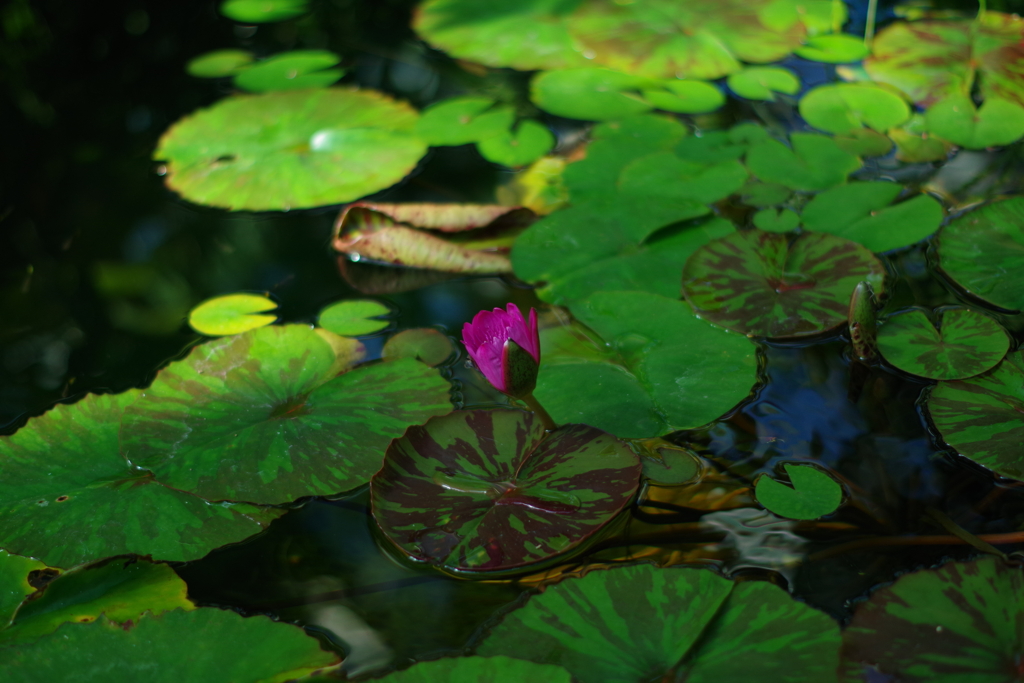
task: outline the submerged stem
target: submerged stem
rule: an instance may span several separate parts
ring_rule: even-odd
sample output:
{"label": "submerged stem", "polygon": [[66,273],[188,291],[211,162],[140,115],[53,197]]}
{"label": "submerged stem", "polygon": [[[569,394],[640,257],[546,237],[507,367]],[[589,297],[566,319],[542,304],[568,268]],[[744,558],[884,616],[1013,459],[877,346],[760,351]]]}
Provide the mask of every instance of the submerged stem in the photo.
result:
{"label": "submerged stem", "polygon": [[552,431],[556,429],[557,425],[549,414],[531,393],[520,398],[542,421],[547,431]]}
{"label": "submerged stem", "polygon": [[864,41],[865,45],[870,48],[873,40],[875,29],[877,9],[877,0],[869,0],[867,12]]}

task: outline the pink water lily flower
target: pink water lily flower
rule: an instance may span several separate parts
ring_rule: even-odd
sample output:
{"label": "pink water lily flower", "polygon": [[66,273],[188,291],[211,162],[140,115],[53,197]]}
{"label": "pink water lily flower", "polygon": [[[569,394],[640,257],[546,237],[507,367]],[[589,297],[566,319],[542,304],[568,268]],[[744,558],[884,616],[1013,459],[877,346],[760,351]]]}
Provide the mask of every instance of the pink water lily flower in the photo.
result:
{"label": "pink water lily flower", "polygon": [[493,311],[482,311],[463,327],[463,342],[474,364],[494,387],[506,394],[518,398],[531,394],[535,386],[540,359],[540,345],[536,309],[531,309],[528,323],[516,304],[509,303],[505,310],[496,307]]}

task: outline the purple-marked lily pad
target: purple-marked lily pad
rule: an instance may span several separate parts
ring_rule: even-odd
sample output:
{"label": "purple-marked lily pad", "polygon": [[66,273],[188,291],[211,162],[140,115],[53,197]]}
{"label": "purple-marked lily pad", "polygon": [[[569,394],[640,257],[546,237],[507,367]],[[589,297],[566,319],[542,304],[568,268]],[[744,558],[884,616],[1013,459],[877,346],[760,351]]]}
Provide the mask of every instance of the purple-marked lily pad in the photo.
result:
{"label": "purple-marked lily pad", "polygon": [[655,568],[648,564],[589,572],[581,579],[569,578],[530,598],[523,607],[509,612],[477,649],[477,654],[510,656],[563,666],[581,683],[635,683],[639,681],[685,681],[689,683],[715,683],[755,679],[760,683],[787,683],[835,680],[840,638],[838,626],[830,617],[791,598],[784,590],[765,582],[735,583],[704,569]]}
{"label": "purple-marked lily pad", "polygon": [[879,330],[877,338],[878,347],[885,359],[894,366],[909,373],[930,379],[947,380],[965,379],[985,372],[1000,362],[1009,349],[1010,339],[998,322],[979,312],[961,308],[949,308],[939,312],[939,326],[935,326],[924,311],[912,309],[889,318]]}
{"label": "purple-marked lily pad", "polygon": [[831,235],[809,232],[794,236],[761,231],[736,232],[712,242],[694,252],[683,269],[683,295],[700,316],[722,327],[752,336],[793,337],[812,335],[829,330],[847,321],[850,295],[859,282],[867,281],[879,295],[883,289],[884,266],[871,252],[854,242]]}
{"label": "purple-marked lily pad", "polygon": [[409,358],[346,371],[358,358],[359,342],[300,325],[269,327],[200,345],[186,358],[163,369],[152,384],[126,412],[121,433],[122,451],[135,464],[151,470],[162,483],[215,500],[284,503],[301,497],[339,493],[365,483],[379,468],[387,445],[410,425],[450,412],[449,384],[437,371]]}
{"label": "purple-marked lily pad", "polygon": [[997,306],[1012,310],[1024,310],[1024,288],[1017,279],[1006,274],[1024,272],[1024,198],[1017,197],[990,204],[960,217],[944,226],[938,233],[937,248],[940,269],[969,293]]}
{"label": "purple-marked lily pad", "polygon": [[150,472],[132,467],[119,452],[118,433],[124,409],[138,399],[141,392],[133,391],[116,395],[91,395],[72,405],[59,405],[10,436],[0,438],[0,546],[20,554],[38,557],[53,566],[69,567],[114,555],[134,553],[177,562],[195,559],[222,545],[237,542],[261,531],[284,511],[244,505],[217,504],[165,486],[155,480]]}
{"label": "purple-marked lily pad", "polygon": [[16,610],[25,598],[36,590],[28,581],[30,572],[46,569],[46,564],[35,559],[12,554],[0,549],[0,629],[5,628],[9,623]]}
{"label": "purple-marked lily pad", "polygon": [[1024,352],[1019,351],[1009,355],[993,369],[979,376],[964,380],[941,382],[932,390],[927,402],[927,410],[943,440],[963,455],[1001,475],[1016,479],[1024,479]]}
{"label": "purple-marked lily pad", "polygon": [[386,536],[411,557],[457,572],[480,572],[512,570],[543,562],[580,546],[626,506],[638,487],[641,468],[638,456],[623,442],[602,431],[585,425],[565,425],[545,437],[544,427],[533,414],[515,410],[458,411],[411,429],[389,447],[383,466],[371,482],[373,515]]}
{"label": "purple-marked lily pad", "polygon": [[902,576],[892,585],[875,591],[869,600],[858,607],[850,624],[843,632],[841,656],[844,669],[851,672],[850,680],[862,680],[862,672],[869,667],[878,671],[877,677],[909,683],[1009,682],[1019,680],[1024,652],[1024,626],[1020,617],[1020,606],[1024,600],[1024,575],[1019,567],[1009,566],[997,558],[988,557],[971,562],[947,564],[937,569],[927,569]]}

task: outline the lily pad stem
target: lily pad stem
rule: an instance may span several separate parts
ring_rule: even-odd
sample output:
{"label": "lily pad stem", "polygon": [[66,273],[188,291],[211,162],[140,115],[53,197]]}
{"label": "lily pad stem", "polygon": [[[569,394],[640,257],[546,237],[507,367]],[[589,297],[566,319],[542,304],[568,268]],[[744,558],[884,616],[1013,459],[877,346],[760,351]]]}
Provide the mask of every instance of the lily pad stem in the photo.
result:
{"label": "lily pad stem", "polygon": [[557,429],[557,425],[549,414],[537,400],[531,393],[521,397],[521,400],[526,403],[529,408],[541,419],[547,431],[553,431]]}

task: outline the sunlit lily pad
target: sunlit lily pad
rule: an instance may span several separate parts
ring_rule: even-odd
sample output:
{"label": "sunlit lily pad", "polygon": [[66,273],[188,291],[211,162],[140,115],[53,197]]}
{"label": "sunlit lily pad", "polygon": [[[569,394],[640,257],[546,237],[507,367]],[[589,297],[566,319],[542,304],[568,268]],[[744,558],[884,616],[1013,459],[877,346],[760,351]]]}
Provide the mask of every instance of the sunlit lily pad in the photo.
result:
{"label": "sunlit lily pad", "polygon": [[1024,136],[1024,107],[1014,102],[997,97],[990,97],[977,109],[968,95],[952,95],[933,105],[924,115],[928,131],[954,144],[971,149],[977,149],[1010,144]]}
{"label": "sunlit lily pad", "polygon": [[121,435],[123,452],[134,464],[151,469],[163,483],[213,499],[283,503],[304,496],[337,494],[365,483],[379,467],[387,444],[411,425],[450,412],[449,385],[438,372],[408,358],[343,372],[360,357],[361,346],[356,341],[300,325],[266,327],[242,335],[216,340],[195,348],[187,358],[167,366],[125,415]]}
{"label": "sunlit lily pad", "polygon": [[224,49],[206,53],[192,59],[186,64],[186,72],[193,76],[203,78],[216,78],[234,75],[253,61],[254,55],[250,52],[244,50],[230,49]]}
{"label": "sunlit lily pad", "polygon": [[271,324],[277,319],[277,315],[258,315],[277,308],[277,304],[267,297],[249,294],[232,294],[209,299],[194,307],[189,314],[189,324],[196,331],[206,335],[215,336],[237,334]]}
{"label": "sunlit lily pad", "polygon": [[432,104],[423,111],[417,124],[416,131],[420,138],[432,146],[462,145],[481,141],[508,130],[515,120],[515,111],[510,107],[495,107],[495,102],[492,98],[476,96],[467,96],[445,100]]}
{"label": "sunlit lily pad", "polygon": [[318,316],[318,323],[322,328],[339,335],[353,337],[371,334],[379,331],[389,326],[390,321],[379,319],[391,313],[391,309],[384,304],[374,300],[357,299],[339,301],[323,309]]}
{"label": "sunlit lily pad", "polygon": [[915,114],[905,125],[890,130],[888,135],[897,147],[896,160],[912,163],[917,163],[937,161],[945,161],[953,145],[949,142],[929,133],[923,115]]}
{"label": "sunlit lily pad", "polygon": [[428,328],[417,328],[402,331],[388,339],[383,348],[382,353],[383,360],[394,360],[400,358],[413,358],[421,361],[431,367],[435,367],[447,361],[456,351],[451,339],[439,330]]}
{"label": "sunlit lily pad", "polygon": [[136,621],[146,612],[156,615],[175,609],[192,610],[196,608],[187,597],[187,585],[168,565],[133,559],[117,558],[66,572],[49,583],[41,593],[20,607],[10,627],[0,631],[0,647],[14,641],[28,641],[53,632],[64,623],[89,623],[103,615],[112,622],[123,624]]}
{"label": "sunlit lily pad", "polygon": [[536,120],[522,120],[515,129],[507,129],[477,143],[478,152],[489,161],[512,167],[520,167],[535,161],[550,151],[556,142],[554,135],[543,125]]}
{"label": "sunlit lily pad", "polygon": [[26,597],[37,590],[29,582],[29,576],[31,572],[45,570],[46,564],[32,558],[19,556],[0,549],[0,630],[7,626],[18,607]]}
{"label": "sunlit lily pad", "polygon": [[809,230],[830,233],[856,242],[875,252],[883,252],[917,243],[937,230],[944,216],[942,205],[930,195],[918,195],[901,202],[892,204],[904,189],[900,184],[879,181],[849,183],[818,194],[805,207],[802,216],[803,226]]}
{"label": "sunlit lily pad", "polygon": [[260,615],[246,618],[232,611],[207,608],[186,612],[177,609],[158,616],[145,615],[127,629],[103,617],[88,624],[64,624],[52,635],[27,643],[17,643],[0,649],[0,665],[9,683],[68,680],[69,669],[79,681],[123,681],[144,680],[154,683],[221,683],[228,680],[238,683],[277,683],[301,678],[318,670],[335,667],[339,662],[339,656],[321,649],[317,640],[306,635],[301,628]]}
{"label": "sunlit lily pad", "polygon": [[882,291],[885,268],[872,253],[854,242],[827,234],[804,233],[797,236],[759,231],[749,231],[720,238],[699,249],[687,262],[683,272],[683,294],[701,317],[729,329],[753,336],[786,337],[811,335],[826,331],[846,322],[850,295],[860,281],[867,280],[878,294]]}
{"label": "sunlit lily pad", "polygon": [[839,83],[819,86],[802,97],[799,106],[800,113],[808,123],[817,128],[835,134],[847,134],[865,126],[883,133],[894,127],[903,123],[910,117],[910,108],[903,98],[889,90],[874,84]]}
{"label": "sunlit lily pad", "polygon": [[536,663],[504,656],[494,657],[462,657],[420,662],[407,669],[390,674],[380,679],[386,683],[523,683],[528,680],[532,683],[571,683],[570,673],[561,667]]}
{"label": "sunlit lily pad", "polygon": [[1009,348],[1010,340],[1007,334],[995,320],[981,313],[963,308],[949,308],[939,312],[937,329],[924,311],[913,309],[890,317],[880,329],[878,335],[878,346],[884,358],[893,365],[906,372],[931,379],[948,380],[965,379],[985,372],[1000,362]]}
{"label": "sunlit lily pad", "polygon": [[483,655],[504,654],[565,667],[581,683],[635,683],[639,681],[676,680],[698,683],[747,680],[755,672],[758,683],[835,680],[840,638],[838,625],[828,616],[792,599],[784,590],[765,582],[735,583],[704,569],[656,568],[648,564],[589,572],[582,579],[569,578],[530,598],[524,606],[507,614],[476,650]]}
{"label": "sunlit lily pad", "polygon": [[690,114],[708,113],[716,110],[725,104],[726,99],[721,90],[709,83],[698,80],[663,80],[662,87],[666,90],[648,89],[643,91],[644,98],[656,108],[670,112]]}
{"label": "sunlit lily pad", "polygon": [[859,61],[868,55],[870,51],[861,37],[845,34],[821,35],[812,37],[805,41],[804,45],[794,50],[795,54],[806,59],[814,61],[839,64]]}
{"label": "sunlit lily pad", "polygon": [[280,21],[300,16],[308,11],[309,0],[227,0],[220,5],[220,11],[223,15],[240,22],[251,23],[263,23]]}
{"label": "sunlit lily pad", "polygon": [[1008,273],[1024,273],[1024,198],[1018,197],[992,203],[959,217],[943,227],[938,233],[937,248],[941,270],[969,293],[995,305],[1010,310],[1024,309],[1024,289],[1016,278],[1006,277]]}
{"label": "sunlit lily pad", "polygon": [[857,128],[844,135],[840,135],[835,138],[836,143],[842,150],[860,157],[874,157],[886,155],[893,147],[893,142],[888,136],[868,128]]}
{"label": "sunlit lily pad", "polygon": [[640,96],[640,91],[645,88],[654,88],[659,85],[657,80],[600,68],[577,68],[572,69],[549,71],[539,75],[531,82],[531,98],[536,105],[551,113],[570,118],[599,121],[620,119],[649,111],[653,106]]}
{"label": "sunlit lily pad", "polygon": [[1018,351],[1009,355],[995,368],[979,376],[964,380],[941,382],[932,390],[927,403],[928,412],[943,440],[963,455],[1001,475],[1016,479],[1024,479],[1024,353]]}
{"label": "sunlit lily pad", "polygon": [[455,571],[472,572],[511,570],[542,562],[577,547],[626,507],[638,487],[641,468],[637,455],[623,442],[602,431],[585,425],[565,425],[549,435],[534,414],[515,410],[458,411],[411,429],[389,447],[383,466],[371,482],[372,507],[375,520],[387,537],[412,557]]}
{"label": "sunlit lily pad", "polygon": [[344,69],[334,67],[342,60],[337,54],[324,50],[296,50],[278,54],[253,64],[236,75],[234,81],[239,88],[255,93],[312,88],[323,88],[333,84],[344,74]]}
{"label": "sunlit lily pad", "polygon": [[807,520],[816,519],[832,513],[839,507],[842,497],[842,488],[830,475],[812,466],[788,463],[783,465],[792,485],[787,485],[763,474],[755,481],[755,494],[759,503],[772,513],[784,518]]}
{"label": "sunlit lily pad", "polygon": [[119,452],[118,436],[123,410],[140,396],[139,390],[116,395],[91,395],[72,405],[58,405],[11,436],[0,438],[0,546],[20,554],[38,557],[53,566],[68,567],[114,555],[133,553],[161,559],[182,561],[199,558],[214,548],[257,534],[284,511],[242,505],[216,504],[157,483],[149,472],[132,467]]}
{"label": "sunlit lily pad", "polygon": [[892,585],[875,591],[870,599],[857,607],[851,623],[843,632],[842,656],[844,668],[854,675],[870,668],[874,672],[867,675],[914,683],[948,683],[972,681],[1011,681],[1016,678],[1024,652],[1020,605],[1024,599],[1024,576],[1018,566],[1009,566],[997,558],[985,557],[968,563],[950,563],[936,569],[926,569],[902,576]]}
{"label": "sunlit lily pad", "polygon": [[808,191],[818,191],[843,183],[848,175],[860,167],[860,160],[854,155],[844,151],[831,138],[821,135],[794,132],[791,136],[791,148],[776,140],[766,140],[753,145],[747,155],[747,164],[752,173],[764,182],[780,184],[795,190]]}
{"label": "sunlit lily pad", "polygon": [[412,108],[373,91],[342,88],[331,88],[233,96],[179,120],[163,134],[153,157],[166,162],[168,186],[193,202],[237,210],[282,210],[336,204],[353,200],[392,185],[408,173],[427,150],[413,131],[418,116]]}
{"label": "sunlit lily pad", "polygon": [[800,80],[792,71],[779,67],[749,67],[740,71],[730,74],[727,80],[728,87],[738,95],[747,99],[773,101],[776,93],[792,95],[796,94],[800,88]]}

